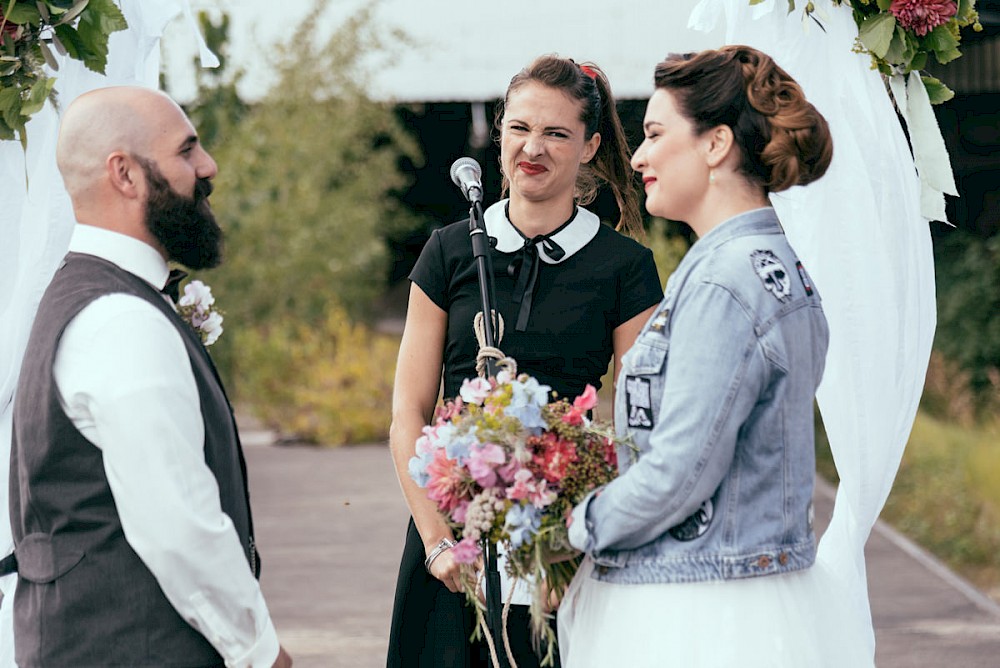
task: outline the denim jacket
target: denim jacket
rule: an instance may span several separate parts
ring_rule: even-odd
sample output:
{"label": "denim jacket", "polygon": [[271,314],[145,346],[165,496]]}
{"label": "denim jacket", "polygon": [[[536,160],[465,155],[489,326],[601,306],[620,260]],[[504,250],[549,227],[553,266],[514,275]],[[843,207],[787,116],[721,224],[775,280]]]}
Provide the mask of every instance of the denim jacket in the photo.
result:
{"label": "denim jacket", "polygon": [[569,537],[573,545],[592,556],[596,579],[621,583],[682,582],[732,579],[785,572],[809,567],[816,557],[811,508],[814,479],[813,399],[822,375],[829,334],[818,293],[788,243],[772,208],[746,212],[722,223],[694,244],[667,283],[664,299],[623,359],[616,392],[615,421],[619,436],[628,435],[634,447],[619,446],[620,477],[587,498],[575,508]]}

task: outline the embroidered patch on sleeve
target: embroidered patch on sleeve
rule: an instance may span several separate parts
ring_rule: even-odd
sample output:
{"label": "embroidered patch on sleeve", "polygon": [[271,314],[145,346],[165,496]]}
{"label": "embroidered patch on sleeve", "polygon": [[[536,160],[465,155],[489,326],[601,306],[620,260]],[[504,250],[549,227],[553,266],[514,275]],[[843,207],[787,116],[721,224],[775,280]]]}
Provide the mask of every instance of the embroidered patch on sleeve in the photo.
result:
{"label": "embroidered patch on sleeve", "polygon": [[796,267],[806,292],[807,296],[812,296],[814,291],[811,281],[801,261],[797,261]]}
{"label": "embroidered patch on sleeve", "polygon": [[650,394],[651,382],[648,378],[633,376],[626,376],[626,397],[628,417],[628,426],[636,429],[651,430],[653,425]]}
{"label": "embroidered patch on sleeve", "polygon": [[777,258],[773,252],[768,250],[757,250],[752,252],[750,257],[753,268],[761,280],[765,288],[775,296],[779,301],[784,302],[789,299],[791,292],[791,284],[789,275],[781,260]]}

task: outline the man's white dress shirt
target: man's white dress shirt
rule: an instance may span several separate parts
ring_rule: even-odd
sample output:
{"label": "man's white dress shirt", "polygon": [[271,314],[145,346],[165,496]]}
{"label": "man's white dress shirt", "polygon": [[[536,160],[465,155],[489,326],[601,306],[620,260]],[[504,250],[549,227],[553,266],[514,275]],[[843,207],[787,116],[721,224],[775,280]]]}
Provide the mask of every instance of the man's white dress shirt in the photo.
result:
{"label": "man's white dress shirt", "polygon": [[[217,483],[204,458],[204,429],[198,390],[183,340],[173,324],[151,304],[133,295],[111,294],[91,302],[68,324],[58,346],[53,371],[63,409],[78,430],[103,452],[104,467],[127,541],[144,562],[180,616],[204,635],[231,667],[270,667],[279,653],[277,636],[257,580],[252,574],[232,521],[221,509]],[[168,279],[169,267],[156,249],[136,239],[92,226],[76,225],[69,250],[106,259],[160,289]]]}

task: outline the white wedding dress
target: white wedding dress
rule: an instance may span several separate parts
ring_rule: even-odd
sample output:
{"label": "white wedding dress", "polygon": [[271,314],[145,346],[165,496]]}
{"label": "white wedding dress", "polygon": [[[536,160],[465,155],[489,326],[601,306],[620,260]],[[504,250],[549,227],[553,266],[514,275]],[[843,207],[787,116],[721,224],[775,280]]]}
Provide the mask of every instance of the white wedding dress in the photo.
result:
{"label": "white wedding dress", "polygon": [[[867,591],[864,545],[889,492],[913,422],[922,388],[935,327],[933,261],[928,220],[943,218],[943,190],[953,187],[946,153],[935,152],[937,165],[921,162],[919,179],[907,141],[880,76],[870,68],[869,56],[851,52],[857,30],[848,5],[835,6],[828,0],[813,0],[824,29],[799,19],[804,2],[790,15],[785,0],[765,0],[752,8],[747,0],[703,0],[692,13],[691,27],[710,31],[719,18],[726,23],[726,43],[750,45],[769,54],[802,85],[807,97],[828,119],[834,142],[834,159],[826,177],[811,185],[770,196],[788,238],[821,292],[831,333],[825,376],[817,396],[841,480],[832,520],[821,540],[815,566],[799,573],[714,583],[613,585],[591,579],[589,562],[580,570],[559,610],[560,646],[563,668],[613,667],[865,668],[873,666],[875,645]],[[909,109],[910,134],[921,146],[918,156],[943,146],[923,94],[910,83],[892,82],[900,109]]]}

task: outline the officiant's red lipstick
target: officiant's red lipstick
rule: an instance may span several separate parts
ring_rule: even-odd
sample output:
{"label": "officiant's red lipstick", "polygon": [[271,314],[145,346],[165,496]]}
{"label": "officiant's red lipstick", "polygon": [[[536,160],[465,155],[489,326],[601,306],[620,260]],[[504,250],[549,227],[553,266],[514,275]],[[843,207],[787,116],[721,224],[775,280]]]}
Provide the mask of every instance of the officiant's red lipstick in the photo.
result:
{"label": "officiant's red lipstick", "polygon": [[522,161],[517,163],[518,168],[530,175],[536,175],[548,171],[546,167],[542,165],[525,161]]}

